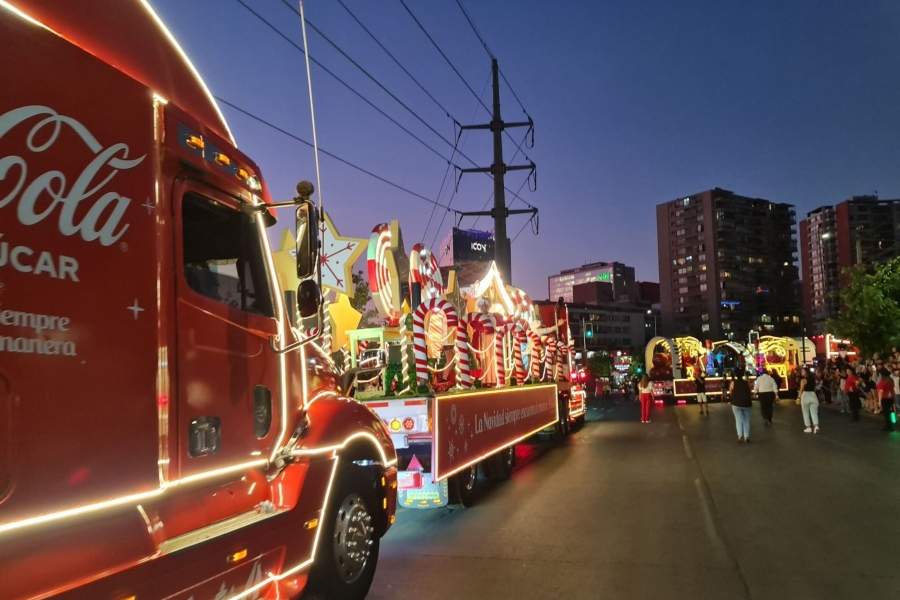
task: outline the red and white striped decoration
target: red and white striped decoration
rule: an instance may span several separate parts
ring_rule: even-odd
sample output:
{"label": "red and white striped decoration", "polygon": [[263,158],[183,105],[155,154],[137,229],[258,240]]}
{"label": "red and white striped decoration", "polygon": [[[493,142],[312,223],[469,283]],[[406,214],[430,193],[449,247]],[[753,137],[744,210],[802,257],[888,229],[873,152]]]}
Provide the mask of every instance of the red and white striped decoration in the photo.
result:
{"label": "red and white striped decoration", "polygon": [[553,335],[549,335],[544,337],[544,345],[546,349],[545,358],[545,365],[546,369],[545,374],[545,379],[551,381],[556,381],[557,373],[557,355],[558,345],[556,337]]}
{"label": "red and white striped decoration", "polygon": [[449,301],[439,298],[434,298],[426,302],[422,302],[413,313],[413,336],[416,377],[417,383],[428,383],[430,376],[427,361],[425,322],[427,315],[432,311],[441,311],[445,315],[448,331],[458,327],[459,321],[455,307]]}
{"label": "red and white striped decoration", "polygon": [[492,335],[494,342],[494,361],[497,381],[496,383],[497,387],[506,386],[506,374],[504,360],[503,328],[495,315],[488,313],[470,313],[467,317],[468,324],[475,330],[489,336]]}
{"label": "red and white striped decoration", "polygon": [[437,260],[429,249],[420,243],[413,246],[410,256],[410,283],[419,283],[421,287],[421,301],[426,301],[440,296],[444,290],[441,272]]}
{"label": "red and white striped decoration", "polygon": [[471,365],[469,349],[468,324],[467,319],[464,317],[458,320],[456,332],[455,352],[456,362],[456,378],[457,386],[462,389],[467,389],[472,387],[473,380],[471,374]]}
{"label": "red and white striped decoration", "polygon": [[526,333],[531,344],[530,355],[530,364],[531,378],[535,381],[541,380],[542,353],[543,345],[540,336],[531,329],[527,329]]}
{"label": "red and white striped decoration", "polygon": [[525,383],[527,375],[524,365],[522,354],[522,346],[528,340],[526,324],[521,320],[508,322],[508,327],[510,328],[513,346],[514,371],[517,384],[522,385]]}

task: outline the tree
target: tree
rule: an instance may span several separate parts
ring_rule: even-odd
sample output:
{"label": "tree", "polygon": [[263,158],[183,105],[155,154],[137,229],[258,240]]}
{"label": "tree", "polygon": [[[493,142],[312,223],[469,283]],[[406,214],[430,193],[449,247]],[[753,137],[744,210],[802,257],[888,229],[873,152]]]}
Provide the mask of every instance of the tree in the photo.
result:
{"label": "tree", "polygon": [[840,293],[841,308],[838,316],[829,322],[829,329],[839,336],[850,339],[865,356],[871,356],[875,353],[886,353],[893,347],[900,346],[900,256],[876,267],[870,273],[861,265],[846,272],[847,283]]}
{"label": "tree", "polygon": [[378,325],[378,313],[374,308],[371,301],[372,299],[367,280],[364,276],[363,271],[358,271],[352,274],[352,282],[354,286],[354,292],[350,299],[350,303],[353,308],[362,313],[362,316],[359,327],[364,328]]}

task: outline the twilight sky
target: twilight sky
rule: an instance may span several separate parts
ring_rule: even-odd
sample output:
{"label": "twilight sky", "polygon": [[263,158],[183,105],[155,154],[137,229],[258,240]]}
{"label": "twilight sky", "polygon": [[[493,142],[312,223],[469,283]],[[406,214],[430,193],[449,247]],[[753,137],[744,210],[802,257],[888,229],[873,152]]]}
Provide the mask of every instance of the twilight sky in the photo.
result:
{"label": "twilight sky", "polygon": [[[638,279],[657,279],[655,204],[719,185],[742,194],[797,204],[798,215],[855,194],[878,192],[883,198],[900,197],[900,4],[894,0],[801,0],[613,1],[463,0],[536,124],[536,147],[526,150],[538,165],[538,192],[521,195],[541,209],[539,238],[526,229],[513,245],[513,282],[537,298],[547,297],[546,275],[593,260],[617,260],[636,266]],[[311,140],[303,56],[233,0],[153,0],[155,6],[205,78],[213,92],[305,138]],[[436,199],[446,164],[315,66],[313,78],[320,146],[428,197]],[[488,116],[396,0],[344,0],[353,12],[460,122],[488,121]],[[407,247],[423,239],[432,206],[323,156],[322,184],[326,206],[343,234],[365,237],[375,224],[399,217]],[[446,138],[454,137],[449,118],[385,55],[335,0],[306,0],[307,17]],[[297,179],[314,179],[312,151],[223,106],[240,147],[260,165],[276,200],[290,198]],[[409,6],[489,106],[489,60],[453,0],[408,0]],[[446,156],[451,149],[310,30],[311,53],[377,105]],[[483,175],[465,175],[451,206],[463,210],[480,210],[491,193],[491,181]],[[299,19],[278,0],[244,0],[299,44]],[[461,151],[486,165],[491,159],[489,133],[466,132]],[[507,88],[502,89],[504,119],[517,120],[524,116]],[[438,208],[425,241],[430,244],[443,210]],[[511,173],[506,186],[517,190],[525,174]],[[525,217],[512,217],[510,236],[519,231]],[[444,238],[453,219],[448,216],[439,235]],[[448,203],[451,189],[445,186],[439,201]],[[516,150],[507,139],[506,159]],[[492,228],[484,218],[475,227]]]}

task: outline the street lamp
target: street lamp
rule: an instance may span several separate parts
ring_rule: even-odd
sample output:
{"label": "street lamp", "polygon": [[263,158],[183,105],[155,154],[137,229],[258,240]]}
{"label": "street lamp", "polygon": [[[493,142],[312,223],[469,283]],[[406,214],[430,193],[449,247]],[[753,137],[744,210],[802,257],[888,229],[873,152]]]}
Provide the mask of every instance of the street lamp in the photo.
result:
{"label": "street lamp", "polygon": [[646,312],[647,315],[653,315],[653,319],[654,337],[658,336],[657,335],[657,321],[656,317],[653,313],[652,309],[647,309]]}

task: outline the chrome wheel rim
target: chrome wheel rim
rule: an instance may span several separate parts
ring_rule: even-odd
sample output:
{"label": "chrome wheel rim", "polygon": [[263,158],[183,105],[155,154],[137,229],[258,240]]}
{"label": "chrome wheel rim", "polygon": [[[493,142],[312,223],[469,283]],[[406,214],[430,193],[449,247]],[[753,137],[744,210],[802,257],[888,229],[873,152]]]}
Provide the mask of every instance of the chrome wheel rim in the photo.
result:
{"label": "chrome wheel rim", "polygon": [[335,523],[333,545],[334,553],[338,574],[345,583],[352,583],[361,576],[370,558],[374,541],[374,528],[372,524],[372,517],[360,496],[354,493],[347,496],[338,509],[335,518]]}

